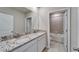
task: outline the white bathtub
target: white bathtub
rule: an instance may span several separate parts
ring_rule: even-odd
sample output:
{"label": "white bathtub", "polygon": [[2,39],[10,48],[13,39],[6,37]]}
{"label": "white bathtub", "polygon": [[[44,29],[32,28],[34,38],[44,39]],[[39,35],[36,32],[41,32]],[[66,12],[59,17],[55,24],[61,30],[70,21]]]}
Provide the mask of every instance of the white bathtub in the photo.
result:
{"label": "white bathtub", "polygon": [[60,34],[50,33],[50,40],[52,40],[60,42],[64,42],[64,34]]}

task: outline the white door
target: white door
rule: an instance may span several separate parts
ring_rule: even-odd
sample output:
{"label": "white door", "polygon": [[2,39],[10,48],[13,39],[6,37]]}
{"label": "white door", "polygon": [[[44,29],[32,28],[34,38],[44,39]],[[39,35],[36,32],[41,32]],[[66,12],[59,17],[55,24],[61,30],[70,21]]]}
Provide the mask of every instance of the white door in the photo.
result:
{"label": "white door", "polygon": [[63,19],[64,17],[63,25],[64,23],[64,43],[65,51],[68,51],[68,21],[67,12],[65,11],[64,15]]}

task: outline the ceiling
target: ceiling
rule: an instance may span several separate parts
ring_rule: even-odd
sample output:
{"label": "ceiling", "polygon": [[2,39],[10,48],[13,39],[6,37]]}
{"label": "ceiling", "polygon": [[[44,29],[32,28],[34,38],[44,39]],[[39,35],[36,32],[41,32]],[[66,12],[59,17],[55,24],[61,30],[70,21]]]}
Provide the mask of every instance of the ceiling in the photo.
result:
{"label": "ceiling", "polygon": [[26,7],[11,7],[22,12],[27,13],[32,11],[30,8]]}

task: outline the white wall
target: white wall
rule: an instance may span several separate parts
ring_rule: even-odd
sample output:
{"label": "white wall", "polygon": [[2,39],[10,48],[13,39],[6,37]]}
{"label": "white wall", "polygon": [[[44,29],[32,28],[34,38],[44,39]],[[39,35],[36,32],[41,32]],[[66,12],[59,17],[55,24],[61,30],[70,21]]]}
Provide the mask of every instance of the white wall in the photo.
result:
{"label": "white wall", "polygon": [[72,9],[71,7],[71,51],[75,51],[72,49],[77,47],[77,25],[78,27],[77,22],[77,15],[78,17],[77,12],[78,14],[77,8],[73,7]]}
{"label": "white wall", "polygon": [[0,7],[0,12],[3,13],[9,14],[14,16],[14,21],[15,25],[14,23],[15,31],[16,32],[23,33],[25,30],[25,26],[24,22],[25,24],[24,17],[25,19],[25,14],[17,10],[6,7]]}
{"label": "white wall", "polygon": [[79,6],[77,9],[77,24],[76,28],[77,26],[77,32],[76,30],[77,34],[77,48],[79,48]]}

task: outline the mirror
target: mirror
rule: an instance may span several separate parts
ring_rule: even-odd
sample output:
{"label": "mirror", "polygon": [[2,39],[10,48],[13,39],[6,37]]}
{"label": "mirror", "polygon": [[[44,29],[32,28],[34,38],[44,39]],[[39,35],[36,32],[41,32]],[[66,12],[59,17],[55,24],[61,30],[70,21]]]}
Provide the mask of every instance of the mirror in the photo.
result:
{"label": "mirror", "polygon": [[[39,13],[38,13],[38,8],[36,7],[32,9],[32,11],[26,14],[26,19],[30,19],[31,18],[30,22],[31,24],[29,24],[31,28],[29,28],[29,31],[34,33],[34,32],[37,32],[39,30]],[[25,24],[25,26],[27,26],[27,27],[25,27],[25,30],[26,32],[29,32],[27,31],[28,30],[28,26],[27,26],[28,24]],[[27,29],[26,28],[27,28]]]}
{"label": "mirror", "polygon": [[[38,8],[37,7],[32,9],[31,11],[30,11],[24,8],[24,7],[19,9],[17,6],[17,8],[13,7],[8,7],[10,8],[5,7],[7,8],[3,7],[2,9],[0,6],[0,37],[2,37],[7,36],[7,37],[11,35],[12,36],[19,37],[20,35],[24,35],[30,33],[36,33],[39,28],[39,27],[38,23],[39,25],[38,17]],[[23,10],[25,9],[25,11]]]}
{"label": "mirror", "polygon": [[13,30],[13,22],[14,24],[13,20],[13,17],[14,16],[3,13],[0,13],[0,36],[3,36],[12,34]]}

